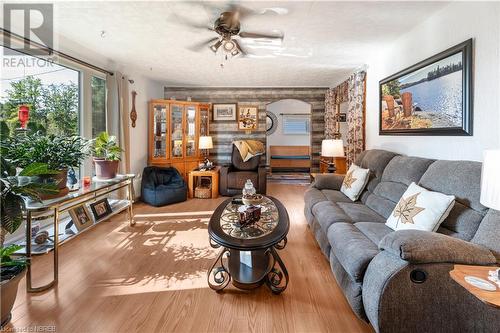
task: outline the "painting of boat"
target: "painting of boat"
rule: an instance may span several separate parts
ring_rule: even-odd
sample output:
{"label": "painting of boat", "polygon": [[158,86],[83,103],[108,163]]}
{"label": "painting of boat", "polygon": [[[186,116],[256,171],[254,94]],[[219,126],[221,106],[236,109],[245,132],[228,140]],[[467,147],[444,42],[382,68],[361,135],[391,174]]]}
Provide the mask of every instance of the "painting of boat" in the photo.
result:
{"label": "painting of boat", "polygon": [[471,39],[436,55],[400,72],[380,81],[380,135],[472,135],[472,39]]}

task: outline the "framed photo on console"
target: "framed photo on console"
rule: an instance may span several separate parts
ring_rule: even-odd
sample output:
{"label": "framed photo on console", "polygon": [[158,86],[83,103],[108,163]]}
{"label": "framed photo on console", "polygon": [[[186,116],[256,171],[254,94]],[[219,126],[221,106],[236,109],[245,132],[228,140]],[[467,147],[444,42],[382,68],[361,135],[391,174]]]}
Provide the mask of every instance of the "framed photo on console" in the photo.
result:
{"label": "framed photo on console", "polygon": [[235,121],[236,119],[236,114],[237,104],[231,104],[233,103],[229,104],[213,104],[213,120],[216,121]]}
{"label": "framed photo on console", "polygon": [[89,205],[93,213],[95,220],[97,221],[112,213],[112,210],[109,203],[107,198],[106,198],[99,200]]}
{"label": "framed photo on console", "polygon": [[473,39],[468,40],[448,49],[380,81],[379,86],[380,99],[379,104],[379,135],[422,135],[433,136],[438,135],[457,136],[472,135],[473,109]]}
{"label": "framed photo on console", "polygon": [[93,225],[93,221],[86,206],[83,204],[81,205],[76,207],[68,211],[73,223],[79,231],[81,231],[92,225]]}

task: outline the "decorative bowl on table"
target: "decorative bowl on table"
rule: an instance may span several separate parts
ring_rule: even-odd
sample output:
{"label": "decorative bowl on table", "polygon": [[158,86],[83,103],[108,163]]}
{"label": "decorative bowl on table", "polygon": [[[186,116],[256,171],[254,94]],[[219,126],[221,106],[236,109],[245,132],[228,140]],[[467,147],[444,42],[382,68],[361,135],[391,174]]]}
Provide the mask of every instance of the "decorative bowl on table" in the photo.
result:
{"label": "decorative bowl on table", "polygon": [[255,205],[257,205],[261,203],[263,199],[263,195],[259,194],[255,194],[251,195],[244,195],[242,196],[242,200],[243,204],[250,206]]}

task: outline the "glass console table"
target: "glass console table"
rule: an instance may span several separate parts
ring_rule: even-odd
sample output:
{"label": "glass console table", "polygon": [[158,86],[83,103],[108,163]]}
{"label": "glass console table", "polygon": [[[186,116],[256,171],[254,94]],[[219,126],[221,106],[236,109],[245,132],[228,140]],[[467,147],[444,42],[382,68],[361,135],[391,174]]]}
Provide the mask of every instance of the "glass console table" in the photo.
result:
{"label": "glass console table", "polygon": [[[133,180],[136,175],[131,174],[127,175],[119,175],[115,178],[108,181],[94,181],[88,186],[83,186],[81,182],[79,190],[58,198],[38,202],[29,200],[25,203],[26,221],[26,237],[24,254],[26,255],[28,261],[26,281],[27,292],[38,292],[48,290],[57,284],[58,280],[58,248],[62,243],[87,230],[91,227],[69,236],[65,236],[63,240],[59,240],[60,214],[68,211],[76,207],[96,200],[117,191],[126,189],[126,199],[117,201],[112,213],[104,217],[100,220],[95,221],[94,225],[115,215],[125,210],[128,210],[128,219],[131,226],[135,224],[133,217]],[[53,280],[45,285],[37,287],[32,287],[32,271],[31,262],[33,253],[32,250],[32,220],[40,216],[47,218],[52,218],[52,225],[48,230],[52,237],[53,245],[47,248],[46,253],[53,251]]]}

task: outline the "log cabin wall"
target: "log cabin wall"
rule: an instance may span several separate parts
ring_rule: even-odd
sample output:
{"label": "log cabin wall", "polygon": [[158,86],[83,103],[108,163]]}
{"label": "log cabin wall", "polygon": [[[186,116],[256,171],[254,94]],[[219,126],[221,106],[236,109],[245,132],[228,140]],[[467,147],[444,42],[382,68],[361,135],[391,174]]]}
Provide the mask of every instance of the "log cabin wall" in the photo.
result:
{"label": "log cabin wall", "polygon": [[[213,114],[210,115],[210,134],[213,138],[214,149],[210,149],[210,157],[219,164],[230,163],[231,141],[245,139],[255,139],[266,143],[266,106],[270,103],[285,99],[297,99],[311,104],[311,136],[312,172],[319,170],[319,158],[321,147],[321,142],[324,137],[325,94],[328,88],[207,88],[175,87],[164,87],[164,98],[169,99],[186,100],[190,97],[192,101],[213,103],[236,103],[242,105],[256,106],[258,109],[259,129],[248,134],[238,129],[237,121],[231,122],[221,122],[213,121]],[[266,159],[264,155],[261,160],[265,163]]]}

